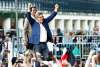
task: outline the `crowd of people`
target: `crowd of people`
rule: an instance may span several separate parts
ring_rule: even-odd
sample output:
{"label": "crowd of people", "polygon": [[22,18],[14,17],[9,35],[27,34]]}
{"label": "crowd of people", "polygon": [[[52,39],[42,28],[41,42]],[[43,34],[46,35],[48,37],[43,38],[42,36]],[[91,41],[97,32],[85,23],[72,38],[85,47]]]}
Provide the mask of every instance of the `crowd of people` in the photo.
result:
{"label": "crowd of people", "polygon": [[[30,3],[28,5],[28,10],[26,14],[26,17],[24,23],[24,45],[21,47],[25,48],[25,50],[24,52],[20,52],[20,49],[18,55],[19,56],[12,56],[10,60],[9,60],[8,56],[10,56],[13,54],[10,52],[15,52],[13,50],[11,51],[9,48],[9,44],[11,47],[12,37],[10,32],[6,33],[6,36],[2,35],[2,33],[0,33],[0,67],[8,67],[9,62],[11,62],[11,66],[14,67],[100,67],[100,49],[99,47],[93,48],[95,49],[90,49],[90,52],[87,59],[83,60],[79,54],[79,56],[75,56],[73,55],[73,51],[75,47],[74,48],[73,44],[68,47],[69,46],[64,46],[63,43],[65,44],[67,43],[80,43],[84,42],[86,43],[90,42],[92,43],[94,39],[94,37],[89,36],[85,36],[83,37],[84,34],[83,31],[81,31],[77,33],[71,32],[70,32],[67,36],[65,32],[64,35],[58,27],[57,31],[57,35],[56,36],[52,36],[48,23],[56,16],[59,8],[59,5],[57,4],[55,4],[54,9],[50,16],[49,16],[46,18],[44,18],[43,13],[39,11],[38,10],[37,8]],[[54,51],[49,51],[47,43],[49,42],[52,42],[53,44],[54,50],[57,50],[54,45],[59,48],[58,52],[60,55],[60,57],[54,56],[56,55],[52,52]],[[96,41],[97,40],[100,38],[96,37]],[[76,51],[75,49],[74,53],[75,52],[80,51],[78,50]],[[96,35],[97,35],[97,33],[93,33]],[[78,35],[82,35],[82,36],[78,36]],[[23,49],[21,48],[20,48],[21,50]],[[21,46],[17,47],[18,48]]]}

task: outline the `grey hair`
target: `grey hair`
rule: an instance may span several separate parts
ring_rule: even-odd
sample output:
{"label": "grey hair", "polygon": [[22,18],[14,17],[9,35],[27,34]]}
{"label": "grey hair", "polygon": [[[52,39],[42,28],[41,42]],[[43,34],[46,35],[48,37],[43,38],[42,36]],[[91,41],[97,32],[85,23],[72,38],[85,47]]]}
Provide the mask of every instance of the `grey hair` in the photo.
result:
{"label": "grey hair", "polygon": [[43,14],[43,13],[39,11],[37,13],[36,11],[36,16],[44,15]]}

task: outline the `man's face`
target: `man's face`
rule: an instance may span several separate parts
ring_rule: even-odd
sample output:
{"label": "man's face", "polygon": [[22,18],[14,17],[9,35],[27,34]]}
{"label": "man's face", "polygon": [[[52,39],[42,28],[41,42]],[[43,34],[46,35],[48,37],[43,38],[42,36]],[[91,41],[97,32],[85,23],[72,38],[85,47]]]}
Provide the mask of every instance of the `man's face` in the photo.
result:
{"label": "man's face", "polygon": [[33,7],[31,12],[32,16],[36,16],[35,15],[37,11],[37,9]]}
{"label": "man's face", "polygon": [[27,54],[25,55],[27,59],[29,59],[33,58],[33,54]]}
{"label": "man's face", "polygon": [[17,63],[17,67],[23,67],[23,60],[21,59],[17,59],[19,60],[15,63]]}
{"label": "man's face", "polygon": [[21,63],[17,63],[17,66],[20,67],[24,67],[22,65],[24,64]]}
{"label": "man's face", "polygon": [[37,18],[37,20],[41,23],[43,23],[44,17],[43,15],[39,15]]}

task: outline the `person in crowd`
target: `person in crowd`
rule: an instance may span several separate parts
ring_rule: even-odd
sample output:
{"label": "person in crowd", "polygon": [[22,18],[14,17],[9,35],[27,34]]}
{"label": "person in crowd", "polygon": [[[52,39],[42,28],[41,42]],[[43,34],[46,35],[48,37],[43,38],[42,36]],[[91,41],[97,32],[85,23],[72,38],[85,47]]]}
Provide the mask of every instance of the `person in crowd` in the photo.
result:
{"label": "person in crowd", "polygon": [[41,54],[44,58],[45,61],[48,57],[48,52],[47,43],[46,45],[47,41],[52,41],[52,37],[50,29],[48,23],[56,16],[59,6],[60,5],[56,4],[54,10],[50,16],[46,18],[44,18],[43,14],[41,12],[37,12],[36,15],[36,19],[34,19],[31,17],[30,8],[28,8],[27,17],[28,20],[32,28],[32,32],[28,39],[29,39],[28,44],[31,45],[32,48],[30,49],[33,50],[36,52],[42,53]]}
{"label": "person in crowd", "polygon": [[[62,44],[61,44],[63,41],[63,33],[62,33],[60,28],[57,29],[57,34],[56,39],[57,37],[57,43],[61,43],[59,44],[57,44],[57,47],[60,49],[57,51],[57,55],[61,55],[62,53],[62,49],[61,51]],[[58,56],[58,58],[59,58],[59,57]]]}
{"label": "person in crowd", "polygon": [[1,32],[0,33],[0,54],[2,52],[3,40]]}
{"label": "person in crowd", "polygon": [[12,67],[25,67],[25,65],[23,65],[23,60],[18,58],[19,57],[13,57],[12,60]]}
{"label": "person in crowd", "polygon": [[96,51],[97,52],[96,55],[95,54],[92,58],[92,67],[100,67],[100,48],[97,48]]}
{"label": "person in crowd", "polygon": [[[26,16],[25,18],[24,23],[23,27],[24,25],[24,45],[25,45],[27,49],[31,49],[32,46],[30,45],[28,45],[28,38],[30,35],[32,31],[32,29],[28,19],[27,18]],[[34,5],[33,7],[31,3],[29,3],[28,6],[29,10],[30,8],[31,16],[34,20],[35,19],[35,15],[37,11],[37,9]]]}
{"label": "person in crowd", "polygon": [[1,61],[0,62],[0,67],[3,67],[3,65]]}
{"label": "person in crowd", "polygon": [[34,51],[28,50],[25,52],[24,62],[23,60],[23,65],[26,67],[32,67],[32,59],[34,55],[33,52]]}
{"label": "person in crowd", "polygon": [[[23,66],[26,67],[40,67],[41,65],[41,56],[38,52],[38,54],[36,54],[31,50],[27,50],[25,53],[24,61],[23,62]],[[38,57],[38,61],[37,59]],[[40,59],[39,60],[39,58],[40,58]]]}
{"label": "person in crowd", "polygon": [[57,30],[58,42],[58,43],[62,43],[62,42],[63,36],[62,38],[63,35],[59,27]]}
{"label": "person in crowd", "polygon": [[69,53],[70,57],[68,60],[68,62],[72,63],[71,64],[72,66],[75,62],[75,57],[73,53],[74,52],[72,52],[74,47],[71,45],[70,48],[67,48]]}
{"label": "person in crowd", "polygon": [[92,63],[91,65],[92,62],[92,58],[94,54],[95,56],[95,50],[91,50],[86,61],[85,66],[86,67],[92,67]]}
{"label": "person in crowd", "polygon": [[62,63],[62,67],[71,67],[71,65],[67,60],[63,60]]}
{"label": "person in crowd", "polygon": [[68,42],[73,43],[73,39],[75,38],[75,33],[73,32],[69,32],[69,35],[67,36],[68,38]]}
{"label": "person in crowd", "polygon": [[74,43],[77,43],[78,41],[78,37],[76,36],[73,40]]}
{"label": "person in crowd", "polygon": [[61,61],[62,67],[71,67],[71,65],[68,60],[70,59],[69,49],[68,51],[65,47],[63,50],[63,53],[61,57]]}
{"label": "person in crowd", "polygon": [[16,67],[16,63],[17,57],[13,57],[11,61],[12,63],[12,67]]}
{"label": "person in crowd", "polygon": [[84,67],[84,63],[85,59],[81,59],[80,56],[77,56],[75,60],[75,62],[73,66],[74,67]]}
{"label": "person in crowd", "polygon": [[[41,67],[39,66],[34,66],[33,60],[34,62],[36,59],[34,54],[33,51],[29,50],[27,50],[24,54],[24,56],[17,57],[13,57],[12,60],[12,67]],[[32,59],[35,58],[34,60]]]}
{"label": "person in crowd", "polygon": [[100,33],[100,28],[97,24],[95,27],[94,25],[93,34],[94,35],[99,35]]}

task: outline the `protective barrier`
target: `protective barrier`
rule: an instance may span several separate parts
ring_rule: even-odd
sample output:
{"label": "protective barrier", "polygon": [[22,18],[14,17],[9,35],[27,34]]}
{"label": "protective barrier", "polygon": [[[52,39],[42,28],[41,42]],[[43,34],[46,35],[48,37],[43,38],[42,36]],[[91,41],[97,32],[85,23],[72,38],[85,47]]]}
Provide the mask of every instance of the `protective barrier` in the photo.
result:
{"label": "protective barrier", "polygon": [[[76,35],[71,37],[70,35],[69,37],[63,36],[54,36],[53,41],[54,39],[53,44],[54,42],[53,49],[53,54],[59,58],[60,58],[63,52],[63,49],[66,48],[66,49],[71,51],[74,56],[80,56],[80,58],[85,59],[86,59],[90,51],[90,50],[94,49],[95,51],[95,48],[100,46],[100,36],[96,35]],[[22,52],[25,52],[23,50],[24,49],[23,44],[24,46],[22,39],[22,37],[19,37],[19,39],[20,45],[17,45],[17,41],[15,37],[15,39],[12,39],[13,45],[13,47],[14,45],[13,50],[15,50],[16,53],[15,54]],[[23,49],[22,48],[23,46]],[[14,53],[13,54],[14,56]]]}
{"label": "protective barrier", "polygon": [[100,36],[96,35],[76,35],[74,36],[68,36],[70,37],[63,36],[62,38],[62,42],[59,42],[59,38],[61,38],[61,36],[55,36],[55,39],[54,44],[55,42],[54,49],[54,54],[58,57],[60,57],[63,52],[63,49],[66,48],[66,49],[71,51],[71,53],[75,56],[80,56],[81,59],[86,59],[90,51],[91,50],[95,50],[95,48],[100,46]]}

